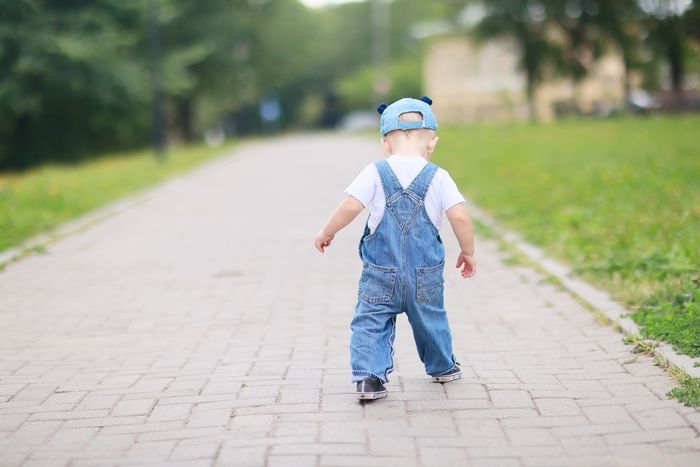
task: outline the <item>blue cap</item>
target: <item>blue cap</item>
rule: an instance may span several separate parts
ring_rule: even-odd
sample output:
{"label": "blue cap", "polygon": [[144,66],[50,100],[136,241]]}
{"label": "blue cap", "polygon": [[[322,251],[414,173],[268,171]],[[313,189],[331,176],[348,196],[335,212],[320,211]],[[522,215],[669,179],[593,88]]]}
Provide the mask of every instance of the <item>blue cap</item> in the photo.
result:
{"label": "blue cap", "polygon": [[[409,98],[402,98],[389,105],[382,103],[376,109],[381,116],[380,123],[380,130],[382,137],[393,130],[406,130],[423,128],[437,130],[437,122],[434,114],[431,108],[432,100],[425,95],[419,99]],[[422,113],[423,120],[405,122],[399,121],[400,115],[409,112],[413,112]]]}

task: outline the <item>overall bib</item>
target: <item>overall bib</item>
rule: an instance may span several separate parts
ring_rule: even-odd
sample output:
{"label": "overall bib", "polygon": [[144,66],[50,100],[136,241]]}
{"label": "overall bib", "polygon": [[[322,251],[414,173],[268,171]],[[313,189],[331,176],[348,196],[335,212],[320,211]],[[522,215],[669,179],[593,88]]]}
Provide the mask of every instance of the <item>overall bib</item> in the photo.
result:
{"label": "overall bib", "polygon": [[424,201],[430,183],[438,167],[429,161],[408,187],[404,190],[387,162],[383,160],[375,163],[382,183],[386,199],[385,212],[377,227],[371,234],[367,225],[359,245],[359,251],[363,264],[355,312],[351,325],[352,332],[350,348],[353,383],[374,376],[386,383],[393,368],[393,344],[395,336],[396,315],[405,311],[411,326],[418,354],[429,376],[437,376],[448,372],[456,362],[452,349],[452,339],[443,300],[444,247],[438,232],[424,208]]}

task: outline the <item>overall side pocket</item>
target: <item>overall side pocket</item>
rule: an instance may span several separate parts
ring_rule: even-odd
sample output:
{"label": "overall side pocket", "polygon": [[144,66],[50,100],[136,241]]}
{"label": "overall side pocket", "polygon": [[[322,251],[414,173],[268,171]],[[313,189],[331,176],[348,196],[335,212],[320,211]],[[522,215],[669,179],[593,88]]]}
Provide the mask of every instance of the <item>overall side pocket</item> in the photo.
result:
{"label": "overall side pocket", "polygon": [[420,302],[431,302],[441,297],[444,290],[444,281],[443,277],[444,261],[435,266],[420,268],[416,268],[416,300]]}
{"label": "overall side pocket", "polygon": [[391,300],[394,291],[397,272],[397,268],[381,266],[366,262],[364,262],[360,281],[358,294],[361,299],[369,303],[374,304],[388,302]]}

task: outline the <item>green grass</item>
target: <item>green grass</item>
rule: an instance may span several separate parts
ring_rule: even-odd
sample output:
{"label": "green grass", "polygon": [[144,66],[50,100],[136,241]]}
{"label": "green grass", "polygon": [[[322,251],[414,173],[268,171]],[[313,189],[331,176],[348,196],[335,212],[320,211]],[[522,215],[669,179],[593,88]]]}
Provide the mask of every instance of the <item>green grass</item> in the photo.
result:
{"label": "green grass", "polygon": [[612,296],[634,310],[632,317],[640,326],[644,336],[668,341],[679,351],[692,356],[700,356],[700,116],[680,116],[643,119],[628,118],[594,121],[574,121],[536,125],[519,124],[440,129],[440,141],[434,160],[449,171],[466,195],[496,216],[504,225],[517,230],[529,241],[543,247],[553,256],[570,264],[582,277],[611,292]]}
{"label": "green grass", "polygon": [[674,388],[666,394],[677,399],[682,402],[687,406],[700,407],[700,379],[696,378],[692,378],[685,375],[679,378],[680,387]]}
{"label": "green grass", "polygon": [[149,150],[109,155],[74,165],[47,165],[22,173],[0,173],[0,251],[18,244],[36,234],[47,231],[60,224],[106,203],[165,179],[169,176],[186,170],[224,151],[226,147],[211,149],[201,145],[171,149],[164,163],[158,163]]}
{"label": "green grass", "polygon": [[[700,378],[695,378],[691,377],[683,370],[671,364],[666,360],[656,355],[654,357],[654,363],[670,372],[678,381],[679,385],[666,393],[667,396],[675,398],[686,405],[694,407],[700,407]],[[623,340],[627,344],[634,345],[633,352],[638,353],[644,353],[648,355],[653,355],[653,350],[659,343],[655,341],[651,342],[634,335],[627,335]],[[633,363],[637,361],[636,357],[623,363]]]}

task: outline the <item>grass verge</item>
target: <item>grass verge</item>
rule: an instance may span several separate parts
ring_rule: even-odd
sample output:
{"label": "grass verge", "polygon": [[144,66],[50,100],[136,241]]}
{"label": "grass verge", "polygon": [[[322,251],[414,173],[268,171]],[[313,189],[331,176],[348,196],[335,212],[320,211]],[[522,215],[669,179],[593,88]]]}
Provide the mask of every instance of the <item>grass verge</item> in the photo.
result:
{"label": "grass verge", "polygon": [[613,297],[635,311],[631,316],[640,326],[643,335],[671,343],[677,351],[695,357],[700,355],[700,224],[700,145],[697,135],[700,120],[698,116],[639,119],[626,118],[600,121],[574,121],[537,125],[517,124],[495,127],[446,128],[440,130],[441,143],[434,160],[450,172],[467,196],[492,213],[503,224],[518,231],[529,241],[544,248],[552,256],[569,264],[583,278],[609,291]]}
{"label": "grass verge", "polygon": [[[556,278],[543,269],[538,263],[531,260],[519,250],[516,246],[502,238],[489,226],[474,218],[474,225],[476,233],[481,237],[490,239],[497,242],[500,250],[507,255],[503,261],[507,264],[528,267],[542,274],[544,278],[539,282],[548,282],[563,290],[567,288]],[[667,392],[666,396],[674,398],[688,406],[700,407],[700,379],[690,377],[687,373],[658,356],[654,356],[654,364],[668,370],[681,385]],[[632,352],[654,355],[654,348],[659,345],[657,341],[649,341],[637,335],[628,334],[622,340],[627,344],[634,345]],[[619,332],[623,332],[619,324],[611,320],[603,313],[572,292],[572,297],[588,310],[602,324],[613,327]],[[638,359],[636,356],[622,363],[623,365],[636,363]],[[695,366],[700,368],[700,362],[696,362]]]}
{"label": "grass verge", "polygon": [[[678,400],[688,406],[696,407],[700,407],[700,379],[691,377],[682,370],[655,356],[654,363],[669,371],[677,380],[680,386],[672,389],[666,393],[667,396],[672,397]],[[657,344],[653,342],[649,342],[637,336],[630,335],[625,337],[625,342],[634,345],[633,352],[640,353],[653,354],[653,349]]]}
{"label": "grass verge", "polygon": [[0,173],[0,251],[16,245],[39,233],[48,231],[60,224],[123,196],[163,180],[170,176],[187,170],[229,149],[230,145],[213,149],[202,145],[195,145],[171,149],[165,162],[158,162],[148,150],[108,155],[73,165],[46,165],[23,173]]}

